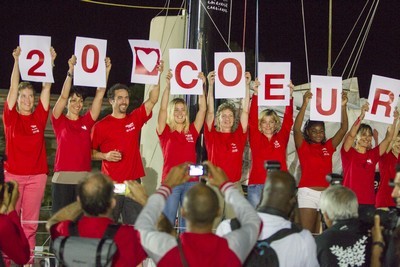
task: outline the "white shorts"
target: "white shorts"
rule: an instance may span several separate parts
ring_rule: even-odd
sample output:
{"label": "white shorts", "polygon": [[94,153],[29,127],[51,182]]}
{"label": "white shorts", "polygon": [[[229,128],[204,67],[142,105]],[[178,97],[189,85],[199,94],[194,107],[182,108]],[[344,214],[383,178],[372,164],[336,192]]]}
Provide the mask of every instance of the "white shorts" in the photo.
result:
{"label": "white shorts", "polygon": [[319,203],[322,191],[319,191],[311,189],[306,187],[303,187],[298,189],[297,195],[298,201],[298,207],[301,208],[309,208],[318,210],[321,208],[320,207]]}

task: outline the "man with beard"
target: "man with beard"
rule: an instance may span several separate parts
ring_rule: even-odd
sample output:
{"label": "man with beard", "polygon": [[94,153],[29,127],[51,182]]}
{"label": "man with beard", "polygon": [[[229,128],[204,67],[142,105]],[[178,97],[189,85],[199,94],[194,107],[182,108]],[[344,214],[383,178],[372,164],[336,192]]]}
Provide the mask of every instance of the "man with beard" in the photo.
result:
{"label": "man with beard", "polygon": [[[108,92],[108,96],[112,109],[112,113],[94,125],[92,132],[92,159],[97,160],[102,160],[102,172],[111,177],[116,184],[122,184],[128,180],[140,180],[145,174],[139,149],[139,141],[140,131],[142,127],[152,116],[152,109],[158,100],[160,88],[160,82],[150,90],[148,99],[138,108],[129,113],[127,111],[129,104],[129,89],[126,85],[120,84],[116,84],[111,87]],[[127,224],[134,224],[137,216],[142,208],[140,204],[122,195],[118,195],[116,205],[113,211],[113,218],[116,222],[122,212],[123,222]],[[163,68],[163,63],[161,60],[158,69],[161,74]]]}

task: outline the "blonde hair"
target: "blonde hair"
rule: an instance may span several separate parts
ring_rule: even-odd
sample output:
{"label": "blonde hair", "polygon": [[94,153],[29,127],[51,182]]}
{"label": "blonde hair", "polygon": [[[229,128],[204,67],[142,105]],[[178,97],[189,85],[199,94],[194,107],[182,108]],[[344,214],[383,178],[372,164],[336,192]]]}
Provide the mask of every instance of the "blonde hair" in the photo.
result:
{"label": "blonde hair", "polygon": [[230,110],[233,114],[234,118],[234,123],[232,127],[232,131],[234,130],[236,122],[236,108],[233,103],[229,102],[225,102],[220,105],[219,106],[217,110],[216,115],[215,114],[216,119],[215,124],[216,122],[216,127],[217,131],[220,131],[220,123],[219,118],[222,112],[222,111],[226,110]]}
{"label": "blonde hair", "polygon": [[186,116],[184,124],[183,132],[187,133],[189,130],[190,121],[189,116],[189,111],[186,103],[184,99],[182,98],[176,98],[172,100],[171,100],[168,106],[167,117],[167,123],[170,128],[172,131],[176,130],[177,126],[177,125],[174,118],[174,114],[175,106],[178,104],[183,104],[185,108],[186,112]]}
{"label": "blonde hair", "polygon": [[280,117],[277,114],[274,110],[270,109],[264,109],[260,114],[258,122],[258,128],[260,132],[262,132],[261,125],[263,119],[268,116],[272,117],[275,122],[275,127],[274,134],[278,132],[281,128],[282,125]]}

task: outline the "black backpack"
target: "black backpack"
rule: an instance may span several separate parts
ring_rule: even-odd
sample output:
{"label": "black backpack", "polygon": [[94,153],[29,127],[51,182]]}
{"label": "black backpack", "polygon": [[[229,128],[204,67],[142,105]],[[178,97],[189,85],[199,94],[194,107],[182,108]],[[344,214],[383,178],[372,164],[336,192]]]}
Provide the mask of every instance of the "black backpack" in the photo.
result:
{"label": "black backpack", "polygon": [[120,226],[119,224],[109,224],[104,233],[102,238],[90,238],[80,237],[78,232],[77,223],[72,221],[69,226],[69,232],[70,236],[66,237],[59,237],[54,240],[53,245],[53,249],[56,257],[61,265],[62,266],[92,266],[94,267],[111,266],[113,257],[117,250],[116,244],[115,244],[113,239]]}
{"label": "black backpack", "polygon": [[[301,232],[302,230],[300,227],[293,223],[292,222],[291,228],[285,228],[278,231],[266,239],[257,241],[257,242],[247,258],[246,259],[243,265],[245,267],[257,267],[261,266],[274,267],[279,267],[279,262],[278,257],[274,249],[270,245],[273,241],[279,240],[287,236],[292,234]],[[236,218],[231,220],[231,226],[232,230],[238,229],[240,226],[240,224]]]}

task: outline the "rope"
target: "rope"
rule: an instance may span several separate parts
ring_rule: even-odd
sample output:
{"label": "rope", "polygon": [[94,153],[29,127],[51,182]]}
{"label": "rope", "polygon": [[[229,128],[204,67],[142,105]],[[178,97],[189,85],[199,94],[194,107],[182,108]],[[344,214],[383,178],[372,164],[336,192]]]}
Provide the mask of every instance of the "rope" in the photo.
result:
{"label": "rope", "polygon": [[[166,47],[162,48],[162,52],[164,55],[165,49],[166,49],[170,39],[172,35],[172,33],[175,27],[178,20],[178,16],[177,16],[173,25],[171,31],[165,44],[165,46]],[[186,3],[186,0],[183,0],[181,4],[181,8],[183,9],[183,7]],[[161,40],[162,42],[162,39]]]}
{"label": "rope", "polygon": [[[165,7],[149,6],[141,6],[129,5],[113,3],[101,2],[102,1],[85,0],[81,0],[81,2],[85,2],[93,4],[104,5],[109,6],[122,7],[127,8],[144,9],[161,10],[165,9]],[[170,8],[168,9],[175,10],[182,10],[182,8]]]}
{"label": "rope", "polygon": [[304,8],[304,4],[303,0],[301,0],[302,9],[302,13],[303,29],[304,41],[305,51],[306,63],[307,75],[308,83],[310,83],[309,65],[308,60],[308,54],[307,43],[306,32],[305,17]]}
{"label": "rope", "polygon": [[221,32],[216,24],[207,10],[202,1],[200,1],[201,7],[202,7],[209,18],[217,31],[230,52],[232,52],[231,47],[230,49],[229,45],[223,36]]}
{"label": "rope", "polygon": [[259,76],[258,75],[258,71],[259,53],[259,2],[260,1],[256,0],[256,27],[255,44],[255,77]]}
{"label": "rope", "polygon": [[229,19],[228,34],[228,45],[230,46],[231,33],[232,19],[232,10],[233,4],[232,0],[230,2],[230,12]]}
{"label": "rope", "polygon": [[247,0],[244,1],[244,6],[243,23],[243,32],[242,47],[242,51],[243,53],[245,49],[245,45],[246,29],[247,12]]}
{"label": "rope", "polygon": [[348,41],[360,19],[362,15],[370,0],[368,0],[364,6],[352,28],[343,45],[338,54],[338,55],[334,61],[333,66],[332,64],[332,69],[333,69],[337,61],[341,55],[342,51],[343,53],[344,48],[347,44]]}

